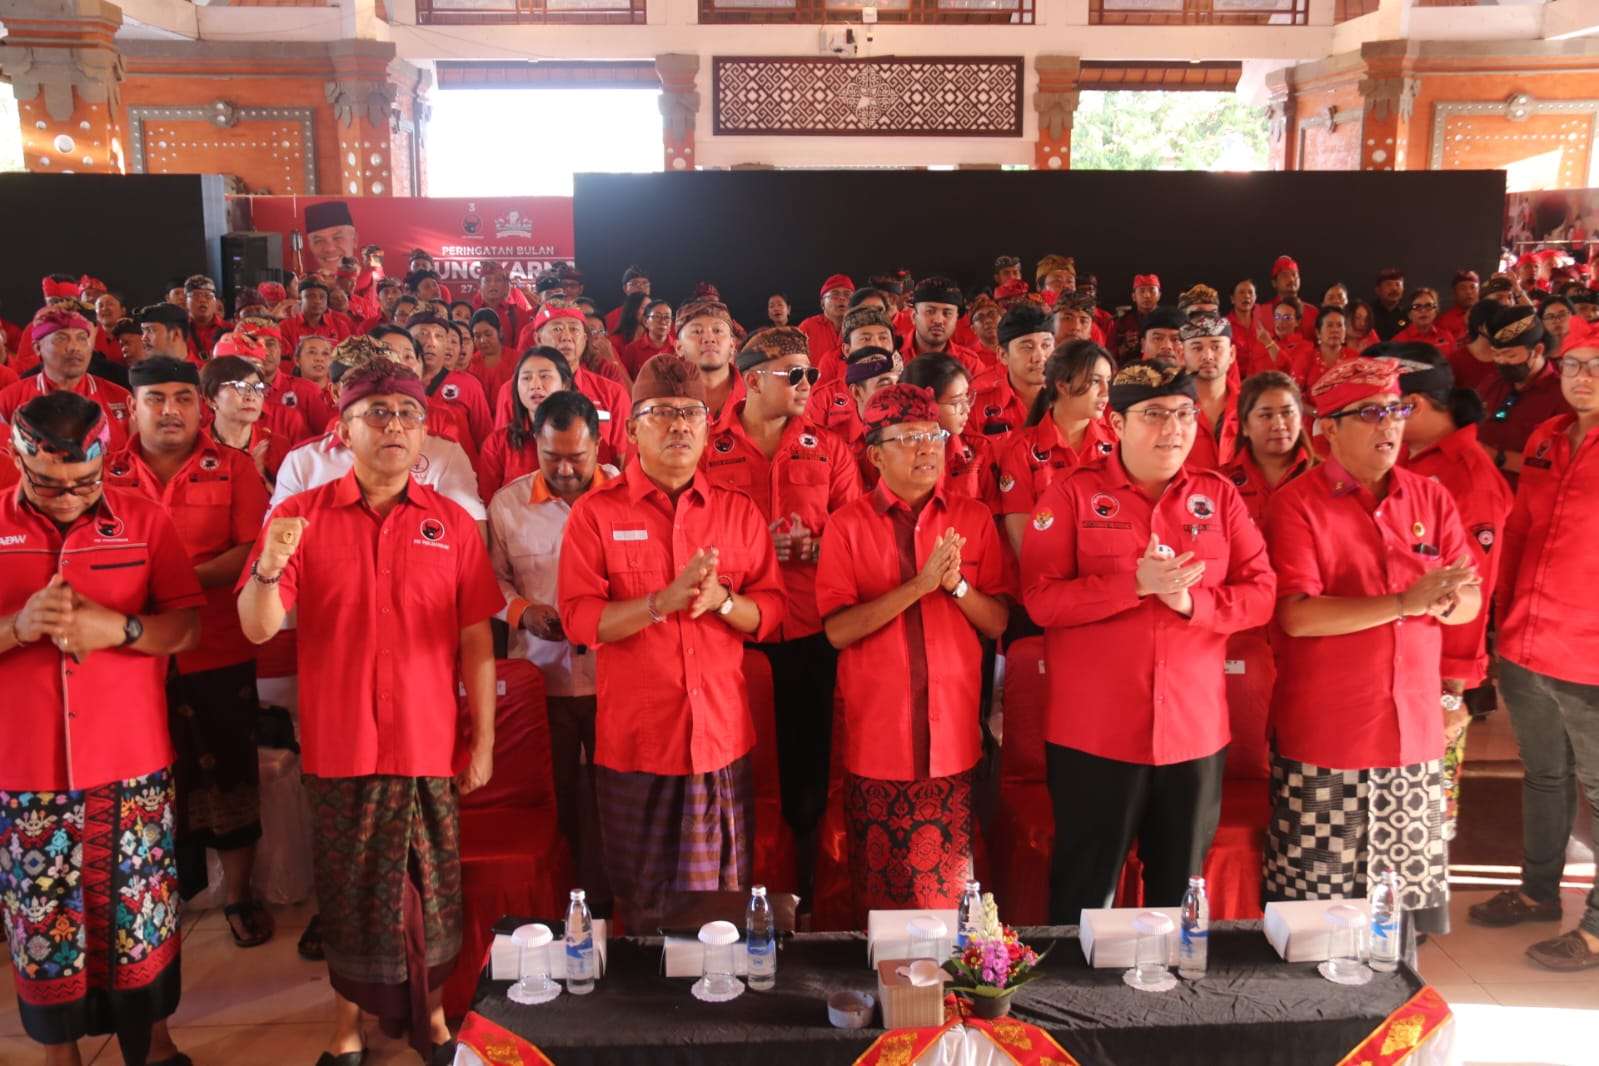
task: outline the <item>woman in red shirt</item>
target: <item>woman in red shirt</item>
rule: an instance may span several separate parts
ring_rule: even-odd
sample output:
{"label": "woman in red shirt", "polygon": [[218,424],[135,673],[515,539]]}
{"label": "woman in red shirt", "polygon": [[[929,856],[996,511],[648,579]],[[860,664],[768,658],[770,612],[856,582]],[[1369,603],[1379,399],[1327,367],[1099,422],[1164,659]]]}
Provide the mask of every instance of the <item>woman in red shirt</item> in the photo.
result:
{"label": "woman in red shirt", "polygon": [[949,355],[924,355],[908,364],[901,376],[901,382],[929,389],[936,398],[941,427],[949,434],[945,459],[945,485],[949,490],[977,500],[992,510],[998,503],[994,447],[993,439],[976,432],[969,424],[972,405],[969,371],[957,360]]}
{"label": "woman in red shirt", "polygon": [[[496,428],[485,442],[477,466],[479,495],[487,502],[502,487],[519,477],[539,470],[538,456],[532,428],[532,417],[539,404],[551,393],[575,388],[572,372],[565,360],[554,348],[538,347],[527,350],[519,360],[511,378],[513,414],[508,424]],[[615,457],[607,442],[600,443],[601,463],[612,463]]]}
{"label": "woman in red shirt", "polygon": [[247,453],[269,488],[275,485],[277,473],[283,460],[297,442],[274,432],[263,423],[264,399],[267,389],[255,367],[249,360],[236,356],[220,356],[208,361],[200,370],[201,393],[213,415],[209,432],[219,444]]}
{"label": "woman in red shirt", "polygon": [[[676,350],[672,331],[674,313],[670,305],[664,300],[646,300],[640,318],[641,330],[622,347],[617,349],[620,359],[630,375],[636,375],[642,364],[655,355]],[[623,323],[627,320],[624,312]]]}

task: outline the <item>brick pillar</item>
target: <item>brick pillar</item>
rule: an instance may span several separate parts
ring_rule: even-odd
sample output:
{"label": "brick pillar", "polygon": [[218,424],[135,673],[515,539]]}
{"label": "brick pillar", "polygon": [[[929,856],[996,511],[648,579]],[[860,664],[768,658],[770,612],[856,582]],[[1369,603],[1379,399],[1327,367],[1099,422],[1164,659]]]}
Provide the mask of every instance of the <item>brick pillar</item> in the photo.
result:
{"label": "brick pillar", "polygon": [[659,104],[663,120],[663,137],[666,169],[679,171],[695,169],[695,127],[701,99],[695,84],[701,58],[695,54],[665,54],[656,56],[656,65],[663,91]]}
{"label": "brick pillar", "polygon": [[1034,62],[1038,85],[1034,95],[1034,107],[1038,114],[1038,135],[1035,144],[1035,170],[1065,170],[1070,168],[1071,138],[1074,114],[1079,101],[1080,57],[1061,55],[1037,55]]}
{"label": "brick pillar", "polygon": [[1360,170],[1402,170],[1407,168],[1408,131],[1419,84],[1417,77],[1398,70],[1381,70],[1369,68],[1370,73],[1360,81],[1358,88],[1363,104],[1360,152]]}
{"label": "brick pillar", "polygon": [[392,170],[391,115],[398,94],[388,69],[396,51],[393,44],[355,40],[337,42],[332,48],[334,78],[325,83],[325,96],[333,112],[337,136],[338,186],[333,192],[348,196],[393,196],[396,179]]}
{"label": "brick pillar", "polygon": [[125,77],[122,57],[112,38],[124,20],[120,8],[100,0],[7,0],[4,16],[7,35],[0,45],[0,76],[13,85],[17,102],[26,169],[40,173],[125,173],[120,84]]}

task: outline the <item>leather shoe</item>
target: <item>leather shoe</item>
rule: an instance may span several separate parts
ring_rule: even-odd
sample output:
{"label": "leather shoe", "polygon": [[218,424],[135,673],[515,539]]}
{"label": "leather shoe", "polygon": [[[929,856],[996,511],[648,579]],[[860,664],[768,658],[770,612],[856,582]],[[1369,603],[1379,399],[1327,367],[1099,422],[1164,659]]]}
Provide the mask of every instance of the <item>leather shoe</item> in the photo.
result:
{"label": "leather shoe", "polygon": [[1508,927],[1531,921],[1560,921],[1562,916],[1561,905],[1558,899],[1529,905],[1518,889],[1505,889],[1489,899],[1469,907],[1468,918],[1475,924],[1491,927]]}
{"label": "leather shoe", "polygon": [[317,1061],[316,1066],[362,1066],[366,1056],[366,1049],[334,1055],[330,1052],[323,1052]]}
{"label": "leather shoe", "polygon": [[1557,972],[1574,972],[1599,967],[1599,952],[1591,948],[1579,930],[1574,929],[1568,933],[1536,943],[1526,949],[1526,955],[1540,965]]}

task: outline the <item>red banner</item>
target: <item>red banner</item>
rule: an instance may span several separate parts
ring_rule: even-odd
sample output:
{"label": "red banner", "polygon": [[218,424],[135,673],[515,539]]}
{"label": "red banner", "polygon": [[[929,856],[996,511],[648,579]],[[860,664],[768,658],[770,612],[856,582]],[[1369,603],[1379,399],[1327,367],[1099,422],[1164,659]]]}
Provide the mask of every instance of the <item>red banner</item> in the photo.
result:
{"label": "red banner", "polygon": [[457,1041],[473,1050],[483,1062],[491,1066],[553,1066],[550,1060],[535,1046],[493,1022],[474,1012],[470,1012],[465,1016],[457,1036]]}
{"label": "red banner", "polygon": [[300,272],[335,269],[340,256],[358,257],[360,247],[377,243],[385,253],[385,274],[403,276],[410,251],[419,247],[434,257],[443,282],[456,297],[469,296],[476,290],[480,261],[487,259],[505,263],[513,279],[532,278],[556,261],[572,261],[575,255],[571,198],[564,197],[430,198],[256,196],[245,198],[250,207],[252,229],[283,234],[284,268]]}
{"label": "red banner", "polygon": [[990,1021],[977,1018],[970,1013],[970,1005],[962,999],[951,994],[945,996],[945,1024],[935,1027],[892,1030],[877,1039],[856,1061],[854,1066],[909,1066],[924,1054],[949,1030],[958,1025],[983,1032],[1009,1061],[1017,1066],[1079,1066],[1077,1060],[1067,1052],[1044,1029],[1007,1017]]}

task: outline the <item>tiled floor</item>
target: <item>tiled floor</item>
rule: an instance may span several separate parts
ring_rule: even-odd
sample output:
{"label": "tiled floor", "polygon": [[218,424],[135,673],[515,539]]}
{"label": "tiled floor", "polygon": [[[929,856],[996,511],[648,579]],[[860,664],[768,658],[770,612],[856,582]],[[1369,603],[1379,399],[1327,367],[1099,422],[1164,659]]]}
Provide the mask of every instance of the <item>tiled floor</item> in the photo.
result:
{"label": "tiled floor", "polygon": [[[1421,974],[1440,989],[1456,1011],[1457,1047],[1466,1066],[1596,1066],[1599,1062],[1599,969],[1576,975],[1559,975],[1536,967],[1522,955],[1526,945],[1557,930],[1553,924],[1493,931],[1470,925],[1465,909],[1493,891],[1491,885],[1463,884],[1456,889],[1452,909],[1454,931],[1423,946],[1420,957]],[[312,910],[309,906],[274,909],[280,934],[268,945],[247,952],[234,948],[219,911],[202,911],[185,918],[183,952],[184,996],[171,1025],[178,1045],[200,1066],[313,1066],[328,1036],[332,1001],[325,966],[300,961],[294,946]],[[0,965],[0,1065],[29,1066],[40,1061],[37,1047],[24,1037],[17,1017],[10,967]],[[1473,727],[1469,758],[1482,772],[1501,773],[1517,756],[1504,714]],[[1592,828],[1580,825],[1569,854],[1568,876],[1576,882],[1562,894],[1566,917],[1559,929],[1573,926],[1593,875]],[[404,1044],[388,1041],[369,1024],[370,1066],[419,1062]],[[83,1043],[84,1061],[92,1066],[121,1066],[123,1061],[113,1040],[99,1038]],[[1513,882],[1514,870],[1472,871],[1471,882]]]}

